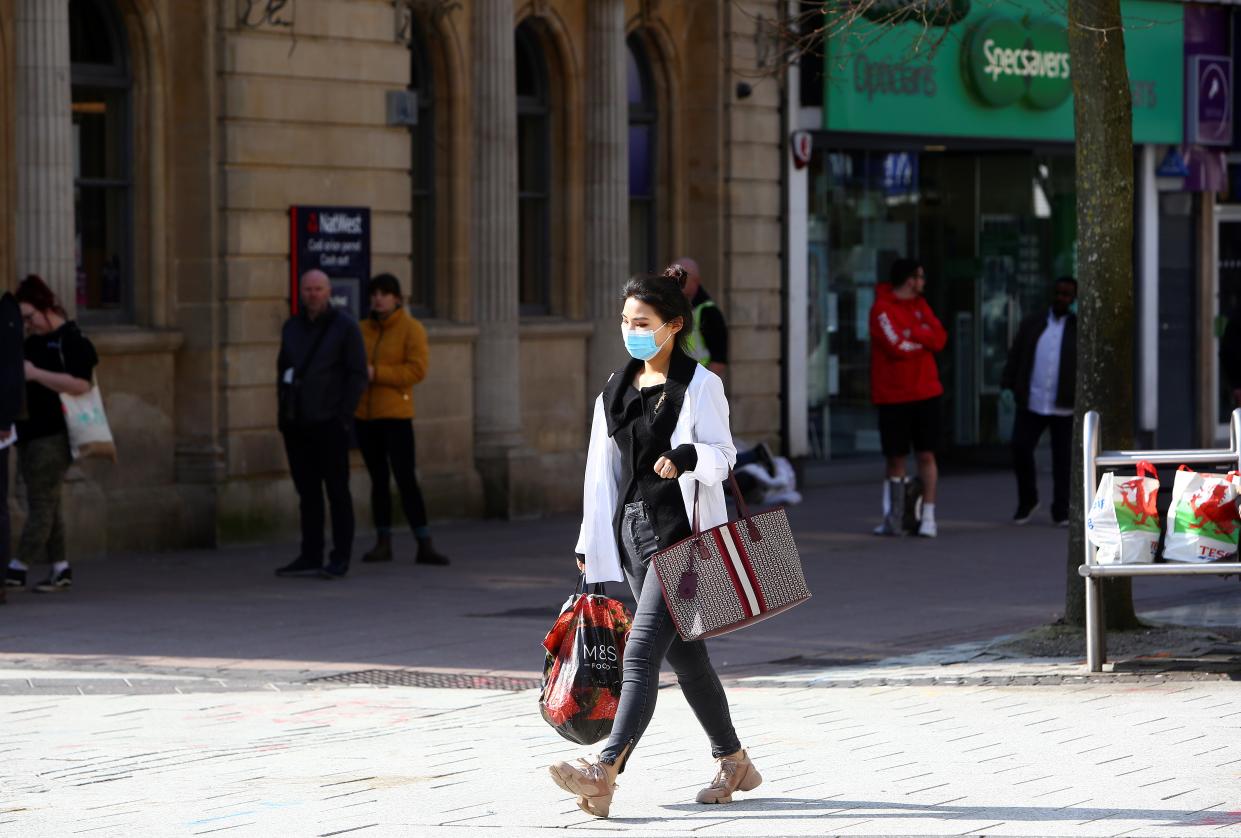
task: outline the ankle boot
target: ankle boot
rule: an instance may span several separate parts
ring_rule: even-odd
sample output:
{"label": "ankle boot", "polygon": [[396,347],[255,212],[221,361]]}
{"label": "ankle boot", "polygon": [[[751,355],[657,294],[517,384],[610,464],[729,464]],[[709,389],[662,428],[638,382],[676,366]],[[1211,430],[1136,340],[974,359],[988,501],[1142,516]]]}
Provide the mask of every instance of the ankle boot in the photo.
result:
{"label": "ankle boot", "polygon": [[608,818],[610,811],[610,806],[617,786],[615,780],[615,768],[597,761],[580,758],[573,762],[563,761],[549,767],[549,773],[553,781],[562,789],[578,798],[577,803],[582,810],[598,818]]}
{"label": "ankle boot", "polygon": [[433,545],[430,537],[426,537],[417,539],[418,550],[415,562],[419,564],[437,565],[442,566],[450,564],[449,558],[436,550]]}
{"label": "ankle boot", "polygon": [[393,557],[391,547],[391,536],[386,534],[381,534],[377,536],[377,541],[374,548],[362,556],[361,560],[368,563],[383,562],[391,561]]}
{"label": "ankle boot", "polygon": [[751,791],[761,784],[762,778],[757,769],[750,760],[745,750],[717,759],[717,772],[711,784],[697,793],[696,800],[699,804],[719,804],[732,802],[732,796],[735,791]]}

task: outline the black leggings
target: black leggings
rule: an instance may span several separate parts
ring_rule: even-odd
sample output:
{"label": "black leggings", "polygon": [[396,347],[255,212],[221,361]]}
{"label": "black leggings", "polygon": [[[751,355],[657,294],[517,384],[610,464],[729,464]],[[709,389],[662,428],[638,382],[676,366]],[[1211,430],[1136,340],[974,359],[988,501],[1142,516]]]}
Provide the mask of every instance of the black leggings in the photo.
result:
{"label": "black leggings", "polygon": [[416,448],[412,421],[407,419],[378,419],[369,421],[356,420],[356,428],[360,449],[372,483],[371,500],[374,525],[380,531],[389,531],[392,523],[392,506],[390,490],[390,477],[394,476],[398,487],[404,512],[411,527],[415,532],[427,526],[427,516],[423,496],[417,481],[415,471]]}
{"label": "black leggings", "polygon": [[740,751],[723,687],[712,665],[704,641],[687,642],[680,638],[665,604],[658,580],[651,574],[650,585],[645,584],[651,556],[658,548],[646,503],[626,504],[621,524],[621,553],[623,570],[637,602],[632,629],[624,651],[622,691],[611,737],[600,755],[601,762],[615,764],[625,750],[634,748],[652,718],[659,689],[659,673],[665,656],[674,668],[683,694],[710,740],[714,758]]}

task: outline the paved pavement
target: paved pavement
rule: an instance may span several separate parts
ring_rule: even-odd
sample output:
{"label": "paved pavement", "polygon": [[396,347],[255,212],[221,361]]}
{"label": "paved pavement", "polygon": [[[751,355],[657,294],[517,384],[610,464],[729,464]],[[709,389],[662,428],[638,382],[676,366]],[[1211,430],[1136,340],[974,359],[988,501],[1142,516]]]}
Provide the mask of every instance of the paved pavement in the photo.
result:
{"label": "paved pavement", "polygon": [[[559,739],[537,716],[538,642],[571,583],[572,520],[440,526],[436,540],[458,560],[451,569],[361,565],[346,581],[276,580],[270,569],[288,558],[289,547],[117,558],[76,568],[78,588],[63,597],[11,596],[0,621],[0,835],[288,835],[535,836],[553,829],[641,835],[1241,835],[1241,698],[1234,669],[1129,664],[1088,679],[1076,661],[1015,659],[998,652],[988,639],[1046,622],[1062,605],[1065,532],[1043,525],[1009,528],[1009,477],[988,474],[946,480],[938,541],[887,541],[865,535],[875,519],[871,486],[812,490],[793,516],[815,600],[781,618],[714,643],[740,734],[766,777],[764,786],[727,807],[694,806],[693,794],[713,773],[706,745],[676,687],[670,684],[605,823],[583,816],[545,776],[543,766],[586,750]],[[1139,609],[1165,619],[1235,627],[1241,608],[1237,580],[1138,580]],[[1236,662],[1241,648],[1200,650]]]}

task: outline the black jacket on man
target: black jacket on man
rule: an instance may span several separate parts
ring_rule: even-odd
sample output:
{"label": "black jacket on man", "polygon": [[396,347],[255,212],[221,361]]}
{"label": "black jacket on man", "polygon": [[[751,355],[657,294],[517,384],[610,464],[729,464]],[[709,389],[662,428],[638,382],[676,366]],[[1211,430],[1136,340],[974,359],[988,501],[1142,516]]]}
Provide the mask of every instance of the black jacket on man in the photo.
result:
{"label": "black jacket on man", "polygon": [[23,341],[24,332],[19,303],[11,293],[5,292],[0,297],[0,430],[10,430],[23,412],[25,389]]}
{"label": "black jacket on man", "polygon": [[[1044,308],[1022,320],[1008,356],[1001,380],[1001,388],[1012,390],[1018,405],[1023,408],[1028,408],[1030,389],[1038,342],[1046,328],[1050,309]],[[1055,407],[1065,409],[1072,409],[1074,405],[1077,361],[1076,352],[1076,314],[1068,313],[1060,353],[1059,373]]]}
{"label": "black jacket on man", "polygon": [[[367,361],[363,340],[357,323],[346,312],[330,309],[314,321],[303,312],[288,319],[283,326],[281,344],[277,361],[278,382],[284,379],[288,370],[295,370],[301,383],[298,393],[297,415],[299,425],[315,425],[337,420],[344,424],[349,422],[368,384]],[[306,359],[321,331],[322,337],[306,369]]]}

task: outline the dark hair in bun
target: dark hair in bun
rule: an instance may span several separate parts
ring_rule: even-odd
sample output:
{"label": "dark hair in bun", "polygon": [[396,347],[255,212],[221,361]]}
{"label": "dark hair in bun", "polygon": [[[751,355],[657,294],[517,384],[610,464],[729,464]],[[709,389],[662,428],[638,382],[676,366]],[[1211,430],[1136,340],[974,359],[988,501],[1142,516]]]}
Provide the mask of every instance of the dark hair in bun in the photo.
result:
{"label": "dark hair in bun", "polygon": [[692,306],[682,291],[686,284],[688,274],[681,265],[672,265],[662,274],[637,274],[630,278],[623,287],[621,297],[622,301],[634,298],[653,308],[665,324],[681,318],[683,323],[678,335],[677,348],[683,352],[692,332],[693,320]]}
{"label": "dark hair in bun", "polygon": [[680,263],[675,263],[668,266],[663,272],[663,276],[672,280],[677,283],[678,287],[683,290],[686,287],[688,279],[688,272]]}

